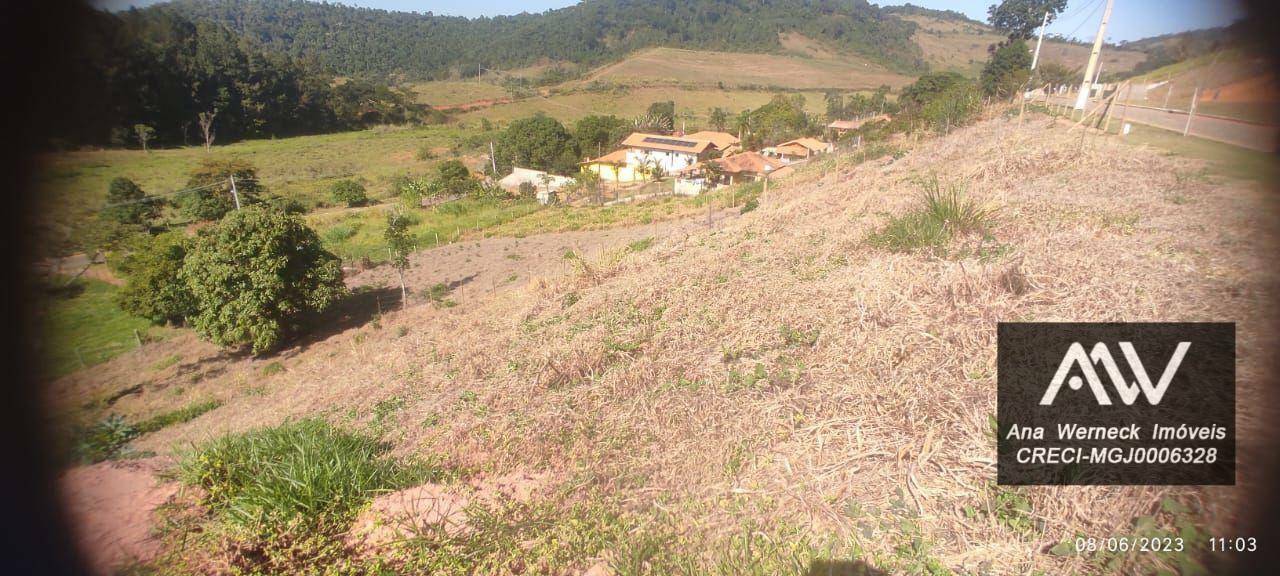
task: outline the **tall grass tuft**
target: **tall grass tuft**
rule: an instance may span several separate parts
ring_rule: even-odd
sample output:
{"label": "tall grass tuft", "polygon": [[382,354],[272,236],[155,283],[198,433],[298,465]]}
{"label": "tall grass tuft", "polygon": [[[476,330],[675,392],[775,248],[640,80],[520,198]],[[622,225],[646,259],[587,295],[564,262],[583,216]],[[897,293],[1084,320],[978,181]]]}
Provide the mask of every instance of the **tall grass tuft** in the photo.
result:
{"label": "tall grass tuft", "polygon": [[375,438],[338,429],[320,419],[310,419],[221,438],[198,447],[183,457],[179,469],[179,477],[184,483],[204,488],[206,504],[224,514],[233,524],[280,533],[293,526],[308,531],[327,532],[344,529],[359,508],[376,494],[413,485],[439,476],[439,469],[428,465],[404,465],[386,455],[389,447]]}
{"label": "tall grass tuft", "polygon": [[934,177],[921,182],[924,191],[916,208],[904,215],[892,218],[884,228],[872,234],[869,239],[872,245],[896,251],[911,251],[930,248],[935,254],[944,254],[948,243],[955,237],[971,234],[988,234],[989,227],[997,213],[996,209],[983,206],[971,198],[966,197],[963,186],[953,183],[944,185]]}

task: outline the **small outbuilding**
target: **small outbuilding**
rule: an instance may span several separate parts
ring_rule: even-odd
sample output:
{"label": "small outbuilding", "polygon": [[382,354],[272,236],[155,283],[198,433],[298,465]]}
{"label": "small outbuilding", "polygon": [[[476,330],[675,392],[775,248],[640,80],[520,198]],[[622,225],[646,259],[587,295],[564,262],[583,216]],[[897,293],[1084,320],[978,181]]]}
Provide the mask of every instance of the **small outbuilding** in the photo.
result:
{"label": "small outbuilding", "polygon": [[573,178],[555,175],[539,170],[515,167],[511,173],[498,181],[499,186],[511,193],[518,193],[522,185],[527,183],[535,189],[538,201],[542,204],[547,204],[551,202],[554,195],[562,188],[574,182]]}

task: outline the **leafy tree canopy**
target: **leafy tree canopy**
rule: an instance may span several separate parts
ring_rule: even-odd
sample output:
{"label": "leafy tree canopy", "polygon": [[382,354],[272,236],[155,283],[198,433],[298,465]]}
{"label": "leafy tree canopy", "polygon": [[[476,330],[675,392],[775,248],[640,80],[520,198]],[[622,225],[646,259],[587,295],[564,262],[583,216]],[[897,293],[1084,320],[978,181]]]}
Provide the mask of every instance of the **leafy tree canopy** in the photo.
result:
{"label": "leafy tree canopy", "polygon": [[980,76],[980,82],[983,92],[988,95],[1003,98],[1010,97],[1018,93],[1025,84],[1030,74],[1030,65],[1032,57],[1028,52],[1026,44],[1021,40],[1013,40],[997,49],[982,70]]}
{"label": "leafy tree canopy", "polygon": [[613,116],[591,115],[579,119],[574,125],[573,132],[577,147],[582,154],[595,157],[608,153],[624,139],[631,131],[632,124],[624,119]]}
{"label": "leafy tree canopy", "polygon": [[121,309],[133,315],[147,319],[156,324],[181,324],[195,313],[195,303],[190,291],[180,275],[191,241],[182,232],[168,232],[146,240],[112,266],[124,278],[127,284],[117,293],[117,302]]}
{"label": "leafy tree canopy", "polygon": [[990,6],[988,12],[989,22],[992,26],[1008,35],[1010,39],[1026,39],[1031,37],[1036,29],[1040,27],[1046,13],[1048,13],[1047,24],[1052,24],[1056,17],[1067,7],[1067,0],[1003,0],[1000,4]]}
{"label": "leafy tree canopy", "polygon": [[101,218],[121,224],[143,227],[149,226],[152,220],[159,216],[159,200],[146,194],[138,185],[128,178],[118,177],[111,181],[108,189],[106,205],[99,214]]}
{"label": "leafy tree canopy", "polygon": [[543,114],[538,114],[531,117],[513,121],[499,138],[496,154],[499,174],[509,174],[514,166],[530,168],[561,174],[571,174],[577,171],[578,151],[575,139],[559,121]]}
{"label": "leafy tree canopy", "polygon": [[259,205],[230,213],[215,226],[197,238],[186,257],[180,275],[191,291],[197,311],[191,319],[192,325],[201,336],[223,346],[237,347],[248,346],[257,354],[273,349],[287,336],[297,332],[307,315],[324,310],[346,294],[339,258],[323,248],[320,238],[296,216]]}
{"label": "leafy tree canopy", "polygon": [[236,208],[235,197],[232,192],[232,179],[235,179],[235,191],[239,198],[242,207],[256,203],[264,189],[257,181],[256,168],[246,160],[235,158],[206,158],[190,172],[185,191],[175,195],[175,202],[185,216],[200,220],[217,220]]}

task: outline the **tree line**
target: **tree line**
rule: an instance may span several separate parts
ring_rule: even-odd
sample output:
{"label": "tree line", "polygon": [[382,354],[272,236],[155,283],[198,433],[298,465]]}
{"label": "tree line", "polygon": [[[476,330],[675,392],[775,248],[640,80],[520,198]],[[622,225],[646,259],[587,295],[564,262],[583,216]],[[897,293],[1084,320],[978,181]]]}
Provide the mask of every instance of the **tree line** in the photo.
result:
{"label": "tree line", "polygon": [[619,58],[639,49],[658,46],[750,52],[781,52],[780,33],[795,32],[908,73],[925,69],[922,52],[911,39],[916,24],[891,16],[863,0],[658,0],[642,2],[623,0],[589,0],[567,8],[540,13],[475,19],[391,11],[295,0],[179,0],[165,6],[196,21],[218,23],[295,57],[313,56],[342,75],[406,75],[415,79],[439,79],[475,76],[478,64],[495,69],[511,69],[549,61],[593,65]]}
{"label": "tree line", "polygon": [[77,38],[83,56],[66,76],[70,88],[40,91],[63,101],[61,107],[67,114],[49,120],[56,143],[128,146],[215,144],[247,138],[269,138],[361,128],[374,124],[441,120],[441,114],[415,102],[411,92],[358,76],[337,81],[333,72],[315,58],[295,58],[270,49],[219,24],[192,21],[165,5],[113,14],[86,9],[84,33]]}

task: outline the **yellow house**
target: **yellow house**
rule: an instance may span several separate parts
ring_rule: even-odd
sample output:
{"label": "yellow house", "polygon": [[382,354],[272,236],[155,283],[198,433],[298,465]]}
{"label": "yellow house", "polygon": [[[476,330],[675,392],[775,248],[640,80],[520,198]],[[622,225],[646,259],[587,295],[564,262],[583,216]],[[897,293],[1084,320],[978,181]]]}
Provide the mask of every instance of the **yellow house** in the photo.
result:
{"label": "yellow house", "polygon": [[601,180],[622,183],[640,182],[646,180],[646,175],[627,162],[627,149],[621,149],[595,159],[588,160],[580,164],[584,170],[589,170],[599,175]]}

